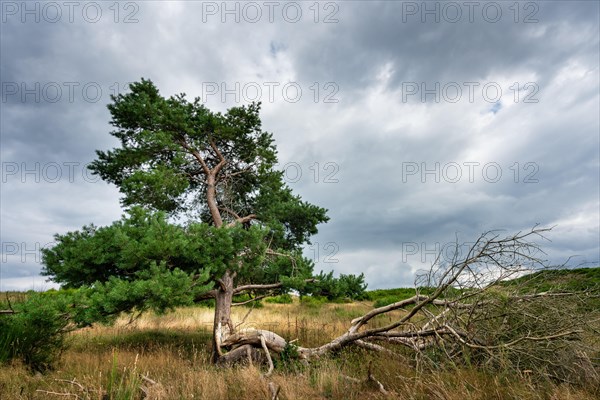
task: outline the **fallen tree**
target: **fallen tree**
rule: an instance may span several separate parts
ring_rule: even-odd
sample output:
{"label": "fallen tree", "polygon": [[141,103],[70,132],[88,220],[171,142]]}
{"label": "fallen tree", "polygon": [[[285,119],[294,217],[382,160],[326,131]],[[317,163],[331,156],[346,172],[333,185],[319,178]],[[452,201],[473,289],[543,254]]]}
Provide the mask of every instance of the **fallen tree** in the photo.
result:
{"label": "fallen tree", "polygon": [[[441,353],[447,361],[464,362],[467,358],[473,363],[479,363],[488,367],[505,368],[509,366],[519,372],[534,373],[560,380],[598,380],[598,369],[592,360],[593,354],[582,339],[585,331],[590,332],[590,323],[581,307],[586,307],[600,296],[600,287],[574,292],[557,292],[519,293],[523,285],[505,286],[508,280],[548,268],[540,257],[544,253],[533,239],[542,239],[549,229],[536,228],[509,236],[500,236],[498,232],[488,232],[481,235],[464,256],[460,256],[458,242],[453,259],[445,263],[439,258],[429,270],[418,277],[418,287],[428,289],[429,294],[422,294],[417,287],[415,296],[372,310],[353,320],[345,333],[318,347],[310,348],[296,346],[300,358],[310,360],[352,345],[394,356],[405,356],[407,351],[399,352],[398,346],[413,353],[418,360],[430,358],[430,351]],[[253,349],[262,349],[266,352],[281,353],[290,343],[276,333],[258,329],[248,329],[237,332],[228,332],[219,343],[230,352],[223,355],[223,361],[240,361]],[[392,322],[380,318],[395,313]]]}

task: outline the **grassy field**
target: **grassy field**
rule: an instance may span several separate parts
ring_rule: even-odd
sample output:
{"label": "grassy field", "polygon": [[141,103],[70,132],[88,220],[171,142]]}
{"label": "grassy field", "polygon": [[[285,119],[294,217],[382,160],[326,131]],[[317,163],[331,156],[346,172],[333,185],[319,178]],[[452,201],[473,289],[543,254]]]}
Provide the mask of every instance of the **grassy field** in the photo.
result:
{"label": "grassy field", "polygon": [[[95,326],[70,333],[68,347],[54,370],[43,374],[33,374],[18,363],[0,366],[0,399],[225,399],[270,399],[266,380],[261,375],[265,368],[258,366],[244,366],[228,369],[217,368],[209,364],[210,333],[213,316],[212,309],[204,307],[183,308],[162,316],[146,314],[132,322],[126,317],[121,317],[114,326]],[[359,349],[348,349],[339,354],[324,358],[308,366],[279,361],[274,374],[269,380],[281,386],[280,399],[379,399],[390,398],[413,399],[597,399],[600,395],[600,389],[591,385],[580,387],[554,382],[532,380],[526,372],[495,375],[474,367],[456,366],[422,367],[407,353],[406,359],[393,359]],[[300,304],[296,299],[293,304],[267,304],[253,310],[242,325],[273,330],[288,339],[298,339],[303,346],[313,346],[327,342],[347,329],[349,321],[373,307],[373,300],[343,304]],[[365,383],[353,381],[346,377],[365,379],[370,362],[373,374],[390,393],[386,395]],[[242,321],[249,308],[234,308],[234,321]],[[378,293],[379,298],[402,293]],[[390,320],[394,315],[384,317]]]}

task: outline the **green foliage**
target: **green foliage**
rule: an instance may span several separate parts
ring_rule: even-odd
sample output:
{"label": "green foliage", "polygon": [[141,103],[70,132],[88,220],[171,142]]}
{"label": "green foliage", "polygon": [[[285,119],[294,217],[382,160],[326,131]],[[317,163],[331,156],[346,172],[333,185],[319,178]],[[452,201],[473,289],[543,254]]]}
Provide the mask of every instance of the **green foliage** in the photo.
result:
{"label": "green foliage", "polygon": [[385,297],[381,297],[379,298],[375,301],[373,306],[376,308],[386,306],[397,302],[402,300],[404,299],[397,296],[387,296]]}
{"label": "green foliage", "polygon": [[[98,321],[109,322],[121,311],[153,309],[160,312],[201,299],[202,293],[219,287],[216,281],[228,271],[235,276],[235,285],[283,282],[280,293],[304,288],[304,280],[313,276],[313,263],[302,256],[302,247],[317,230],[317,225],[328,220],[326,210],[303,201],[286,186],[282,172],[275,170],[277,152],[271,134],[262,130],[259,103],[233,108],[224,113],[209,111],[198,98],[188,102],[184,94],[164,98],[151,81],[143,79],[130,85],[130,92],[111,97],[112,102],[108,107],[112,117],[113,136],[120,140],[120,147],[97,153],[98,157],[90,166],[91,171],[106,181],[119,187],[127,214],[105,228],[88,225],[77,231],[55,235],[56,246],[43,250],[43,273],[67,288],[83,288],[77,299],[82,306],[75,316],[77,324],[83,325]],[[362,283],[347,276],[343,296],[356,296]],[[256,215],[252,223],[235,223],[240,217]],[[183,225],[170,222],[168,217],[185,217]],[[267,255],[267,247],[279,256]],[[209,202],[220,210],[210,209]]]}
{"label": "green foliage", "polygon": [[521,293],[526,293],[551,291],[558,292],[571,292],[591,290],[600,290],[600,266],[593,268],[563,269],[556,269],[544,270],[502,283],[502,285],[509,288],[514,287],[518,287]]}
{"label": "green foliage", "polygon": [[301,305],[306,307],[313,308],[318,308],[322,306],[323,304],[327,303],[328,299],[326,297],[316,296],[303,296],[300,301]]}
{"label": "green foliage", "polygon": [[[262,130],[260,116],[260,103],[253,103],[248,106],[234,107],[223,113],[207,110],[199,97],[189,102],[183,93],[166,99],[151,81],[143,79],[130,85],[130,92],[111,97],[112,103],[108,107],[112,117],[111,124],[116,128],[111,134],[121,141],[121,147],[107,151],[97,151],[98,159],[91,164],[90,169],[106,181],[117,185],[123,195],[122,204],[127,207],[138,205],[174,215],[185,213],[200,217],[203,222],[214,223],[207,204],[208,171],[216,167],[224,157],[226,163],[221,166],[215,180],[218,205],[233,210],[240,215],[255,214],[262,225],[270,227],[272,247],[290,250],[297,249],[317,232],[317,224],[327,221],[326,210],[303,201],[292,193],[283,180],[283,172],[273,169],[277,163],[277,152],[271,134]],[[222,218],[231,222],[234,218],[231,213],[224,212]]]}
{"label": "green foliage", "polygon": [[112,322],[121,312],[128,311],[142,312],[152,310],[160,314],[179,306],[185,306],[193,304],[195,297],[209,289],[213,284],[197,284],[208,280],[208,270],[199,276],[190,275],[178,269],[171,270],[167,269],[164,262],[158,266],[154,264],[147,270],[137,271],[132,281],[112,276],[106,283],[97,282],[91,287],[82,289],[77,297],[78,303],[77,312],[74,317],[76,322],[81,325],[88,325],[94,322]]}
{"label": "green foliage", "polygon": [[[291,286],[311,275],[312,263],[302,258],[298,251],[288,257],[266,260],[265,252],[270,232],[256,225],[247,229],[238,225],[226,229],[218,228],[205,223],[191,222],[183,226],[169,223],[163,212],[153,213],[137,207],[130,210],[130,216],[126,216],[109,226],[100,228],[85,226],[83,230],[55,236],[56,246],[43,250],[44,273],[67,287],[98,286],[97,282],[104,284],[116,278],[126,282],[152,280],[158,264],[163,275],[171,270],[173,284],[177,281],[180,289],[185,274],[198,285],[192,292],[196,294],[213,286],[203,286],[207,280],[212,282],[221,277],[225,270],[236,271],[238,283],[269,283],[285,280]],[[148,291],[152,284],[148,282],[134,292]]]}
{"label": "green foliage", "polygon": [[357,275],[349,275],[341,274],[337,279],[333,275],[333,271],[325,274],[322,270],[320,274],[315,276],[316,281],[308,285],[302,293],[309,293],[313,295],[326,297],[330,301],[347,298],[354,300],[361,300],[366,298],[365,292],[367,285],[364,281],[364,274]]}
{"label": "green foliage", "polygon": [[528,294],[546,292],[580,293],[587,298],[585,302],[578,303],[582,311],[594,311],[600,308],[600,267],[593,268],[563,269],[547,269],[523,276],[522,277],[501,283],[504,290],[514,292],[518,294]]}
{"label": "green foliage", "polygon": [[65,335],[68,331],[71,308],[71,298],[67,295],[47,295],[43,293],[31,293],[26,301],[14,304],[15,314],[0,317],[0,362],[7,362],[13,359],[19,359],[31,369],[37,371],[43,371],[50,368],[65,344]]}
{"label": "green foliage", "polygon": [[[225,114],[210,112],[197,97],[190,103],[183,94],[164,99],[151,81],[143,79],[130,85],[130,92],[111,97],[113,102],[108,106],[115,129],[111,134],[120,140],[120,148],[97,152],[98,158],[89,166],[93,173],[119,187],[127,215],[105,227],[88,225],[77,231],[55,235],[56,246],[43,250],[43,273],[67,288],[81,288],[71,296],[75,307],[71,316],[77,325],[84,326],[97,321],[109,323],[121,312],[154,310],[160,312],[201,300],[209,290],[221,288],[217,281],[227,273],[235,277],[234,285],[282,283],[279,293],[286,293],[292,288],[304,290],[306,279],[313,275],[313,263],[302,256],[302,247],[317,230],[317,225],[328,220],[324,209],[303,201],[286,186],[282,172],[274,169],[277,162],[277,152],[270,133],[261,130],[260,104],[231,108]],[[357,297],[365,290],[362,276],[341,276],[337,281],[340,296]],[[169,221],[168,217],[185,217],[180,225]],[[252,223],[237,223],[250,214],[254,216]]]}
{"label": "green foliage", "polygon": [[281,304],[291,304],[293,303],[293,299],[291,295],[287,293],[284,293],[284,294],[276,296],[266,298],[265,301],[266,303]]}
{"label": "green foliage", "polygon": [[[421,295],[430,295],[435,292],[436,288],[432,287],[418,287],[416,288],[404,288],[384,289],[380,289],[366,292],[365,298],[376,302],[375,304],[385,305],[407,299],[416,295],[417,293]],[[448,287],[441,296],[441,298],[450,298],[454,296],[458,296],[464,293],[464,291],[460,289],[452,287]]]}
{"label": "green foliage", "polygon": [[[253,300],[258,296],[247,294],[249,293],[244,293],[246,294],[237,295],[233,296],[233,304],[240,303],[245,303],[239,305],[248,308],[263,308],[264,306],[261,300]],[[254,301],[249,301],[252,300]]]}
{"label": "green foliage", "polygon": [[341,289],[343,296],[353,300],[362,300],[366,298],[365,292],[368,285],[364,281],[364,272],[359,275],[347,274],[340,274],[339,278],[338,278]]}
{"label": "green foliage", "polygon": [[295,373],[302,371],[304,367],[300,360],[300,355],[298,351],[298,346],[287,341],[283,350],[280,354],[279,352],[279,357],[274,360],[275,367],[282,370],[286,372],[290,372]]}
{"label": "green foliage", "polygon": [[[484,351],[476,349],[462,349],[465,364],[478,363],[481,367],[503,372],[530,370],[535,377],[551,377],[561,381],[576,382],[597,379],[598,375],[585,355],[589,348],[584,342],[585,335],[595,335],[596,327],[588,325],[588,314],[581,309],[589,308],[584,304],[593,300],[585,296],[547,297],[532,298],[527,301],[516,302],[501,291],[487,293],[481,300],[489,304],[485,307],[472,313],[470,321],[473,331],[478,332],[478,339],[487,344],[514,343],[510,346],[506,346],[493,357]],[[541,341],[519,340],[525,337],[545,337],[550,332],[575,332],[564,339]]]}
{"label": "green foliage", "polygon": [[416,294],[415,288],[396,288],[394,289],[382,289],[374,290],[366,292],[366,297],[370,300],[376,301],[382,299],[397,299],[387,304],[391,304],[393,302],[402,300],[410,298]]}

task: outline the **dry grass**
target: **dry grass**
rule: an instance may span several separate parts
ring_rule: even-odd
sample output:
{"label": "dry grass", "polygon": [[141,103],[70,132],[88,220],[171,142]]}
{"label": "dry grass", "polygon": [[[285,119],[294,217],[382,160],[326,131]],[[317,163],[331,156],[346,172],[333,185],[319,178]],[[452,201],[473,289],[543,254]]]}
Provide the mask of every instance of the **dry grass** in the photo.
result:
{"label": "dry grass", "polygon": [[[123,317],[113,327],[97,326],[79,331],[71,335],[69,348],[63,355],[57,369],[44,375],[31,375],[22,365],[0,366],[0,399],[116,399],[236,399],[269,399],[268,387],[258,367],[216,368],[209,364],[210,330],[213,316],[211,308],[184,308],[163,316],[147,314],[131,323]],[[281,387],[280,399],[380,399],[391,398],[414,399],[595,399],[600,392],[590,388],[577,388],[549,383],[533,383],[525,376],[492,376],[474,368],[417,372],[411,361],[392,360],[378,355],[357,350],[348,350],[336,356],[320,360],[310,366],[291,371],[281,368],[269,379]],[[326,304],[316,307],[309,307],[296,303],[291,305],[273,304],[255,310],[245,319],[244,326],[256,326],[273,330],[289,339],[298,338],[303,345],[313,346],[324,343],[345,330],[350,320],[370,308],[370,303]],[[385,395],[365,385],[347,380],[344,375],[359,378],[366,377],[367,364],[372,361],[375,375],[392,394]],[[234,308],[234,321],[241,322],[249,309]]]}

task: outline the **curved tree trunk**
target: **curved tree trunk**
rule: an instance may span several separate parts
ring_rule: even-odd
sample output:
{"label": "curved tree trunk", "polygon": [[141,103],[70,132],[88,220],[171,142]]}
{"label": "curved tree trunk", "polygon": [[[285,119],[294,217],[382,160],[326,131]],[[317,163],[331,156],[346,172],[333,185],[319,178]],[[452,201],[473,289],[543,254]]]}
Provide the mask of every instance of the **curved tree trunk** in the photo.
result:
{"label": "curved tree trunk", "polygon": [[223,346],[223,342],[235,331],[231,319],[231,309],[234,290],[233,284],[234,274],[227,270],[219,282],[219,287],[216,292],[215,299],[215,313],[213,329],[213,343],[211,359],[213,363],[216,363],[222,355],[221,347]]}

